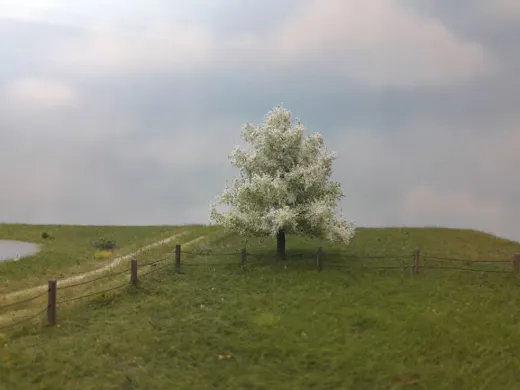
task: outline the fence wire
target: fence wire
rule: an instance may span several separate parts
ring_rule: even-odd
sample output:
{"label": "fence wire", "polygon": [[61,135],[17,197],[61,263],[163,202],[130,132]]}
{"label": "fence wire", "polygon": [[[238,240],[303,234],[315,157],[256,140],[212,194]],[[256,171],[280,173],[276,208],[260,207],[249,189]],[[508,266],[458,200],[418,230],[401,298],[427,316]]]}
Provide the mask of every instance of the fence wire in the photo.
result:
{"label": "fence wire", "polygon": [[406,255],[368,255],[370,256],[360,255],[346,254],[346,252],[335,252],[323,251],[322,254],[326,256],[327,255],[341,255],[342,258],[355,259],[392,259],[409,258],[413,256],[412,254]]}
{"label": "fence wire", "polygon": [[148,266],[152,266],[159,263],[166,261],[168,258],[168,257],[172,256],[172,253],[171,253],[166,256],[155,261],[141,265],[139,265],[143,267]]}
{"label": "fence wire", "polygon": [[385,270],[402,270],[407,268],[408,267],[398,266],[363,266],[362,269],[366,269]]}
{"label": "fence wire", "polygon": [[405,265],[391,266],[368,266],[352,267],[352,265],[346,264],[323,263],[323,269],[329,268],[337,268],[368,269],[387,269],[391,270],[396,269],[402,270],[404,269],[411,268],[411,266],[406,264]]}
{"label": "fence wire", "polygon": [[61,304],[66,303],[84,298],[85,298],[108,292],[130,285],[127,281],[126,283],[107,289],[100,291],[79,296],[58,301],[57,300],[57,305]]}
{"label": "fence wire", "polygon": [[196,252],[184,251],[184,250],[180,253],[195,256],[210,256],[208,257],[215,256],[230,256],[241,255],[241,252],[234,252],[222,253],[202,252]]}
{"label": "fence wire", "polygon": [[454,262],[473,263],[489,263],[506,264],[506,263],[510,264],[512,262],[508,260],[472,260],[466,259],[454,258],[435,256],[425,255],[421,255],[421,259],[430,259],[446,261]]}
{"label": "fence wire", "polygon": [[[324,251],[320,253],[324,256],[331,255],[341,255],[340,258],[353,259],[400,259],[409,258],[413,256],[412,254],[406,255],[366,255],[359,255],[347,254],[347,252],[342,252],[328,251],[324,250]],[[301,253],[290,253],[286,254],[286,258],[301,257],[315,258],[317,255],[317,253],[312,254],[300,252]],[[266,258],[271,258],[278,256],[275,254],[260,254],[262,255],[246,252],[247,256],[259,259]]]}
{"label": "fence wire", "polygon": [[[367,260],[385,260],[408,259],[414,255],[413,253],[402,255],[358,255],[350,254],[345,251],[327,251],[325,250],[321,253],[325,259],[329,255],[339,255],[339,257],[344,259]],[[507,260],[475,260],[435,256],[430,256],[422,253],[420,259],[425,261],[429,259],[434,260],[441,260],[457,262],[469,264],[474,263],[505,264],[511,263]],[[198,252],[182,251],[182,254],[211,257],[214,256],[240,256],[241,252],[218,253],[206,252]],[[258,254],[246,252],[247,257],[259,260],[263,259],[276,258],[277,254]],[[309,255],[309,253],[291,253],[286,255],[286,260],[297,257],[302,258],[308,256],[307,260],[314,260],[316,255]],[[203,263],[198,264],[191,263],[183,263],[183,266],[223,266],[232,264],[212,263],[213,264]],[[398,266],[394,267],[375,266],[364,268],[394,269],[407,268],[412,266]],[[473,269],[473,271],[503,273],[510,273],[507,271],[479,270]],[[440,267],[449,269],[472,270],[467,268],[445,267]],[[344,266],[342,265],[333,265],[328,262],[328,266]],[[347,264],[343,267],[348,267],[351,265]],[[420,268],[426,268],[423,264]],[[428,267],[433,269],[435,267]]]}
{"label": "fence wire", "polygon": [[60,290],[63,290],[79,286],[84,285],[98,281],[106,278],[119,276],[123,274],[128,273],[131,271],[129,270],[125,270],[117,273],[112,273],[108,274],[89,280],[70,285],[62,286],[64,287],[59,287]]}
{"label": "fence wire", "polygon": [[152,269],[148,271],[138,275],[139,277],[140,278],[148,275],[162,269],[166,268],[169,264],[165,264],[161,266],[157,266],[153,267],[154,264],[158,264],[156,263],[151,263]]}
{"label": "fence wire", "polygon": [[437,266],[421,265],[418,270],[425,269],[443,269],[450,270],[469,271],[476,272],[489,273],[510,274],[514,273],[512,271],[494,270],[487,270],[471,268],[454,267],[448,266]]}
{"label": "fence wire", "polygon": [[[65,285],[67,286],[60,287],[60,290],[71,288],[91,283],[104,279],[112,277],[116,277],[127,273],[131,273],[129,269],[115,273],[112,273],[106,274],[96,278],[82,282],[70,285]],[[157,264],[166,260],[173,254],[171,253],[170,253],[165,256],[153,262],[141,265],[141,267],[150,266]]]}
{"label": "fence wire", "polygon": [[218,266],[216,267],[223,266],[221,267],[228,266],[240,266],[241,264],[242,263],[234,262],[232,263],[182,263],[181,267],[187,266],[190,267],[209,267]]}
{"label": "fence wire", "polygon": [[3,331],[17,326],[28,322],[36,318],[48,310],[48,306],[44,309],[33,315],[23,319],[17,322],[10,324],[6,326],[0,327],[0,331]]}
{"label": "fence wire", "polygon": [[48,289],[36,296],[19,301],[14,302],[10,304],[5,305],[0,307],[0,311],[1,310],[19,305],[29,302],[33,301],[43,296],[48,293],[49,290]]}

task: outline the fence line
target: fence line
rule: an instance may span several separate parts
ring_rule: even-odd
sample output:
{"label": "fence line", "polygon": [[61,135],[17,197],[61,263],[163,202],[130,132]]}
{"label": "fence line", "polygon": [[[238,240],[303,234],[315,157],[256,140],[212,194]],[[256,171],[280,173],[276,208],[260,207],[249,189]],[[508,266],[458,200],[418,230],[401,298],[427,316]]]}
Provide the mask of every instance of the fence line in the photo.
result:
{"label": "fence line", "polygon": [[[66,286],[59,289],[62,290],[68,288],[83,285],[97,281],[108,277],[112,277],[119,276],[123,274],[130,272],[131,275],[130,284],[137,285],[138,279],[137,259],[134,257],[131,262],[131,269],[112,274],[105,275],[88,281],[79,283],[72,285]],[[56,302],[56,305],[69,302],[88,297],[112,291],[129,285],[128,283],[124,283],[117,286],[100,291],[62,300]],[[170,257],[172,253],[169,254],[155,261],[144,264],[142,267],[150,267],[154,268],[150,271],[140,275],[141,277],[153,272],[164,267],[157,267],[157,263],[158,264],[165,261]]]}
{"label": "fence line", "polygon": [[66,303],[80,299],[93,296],[96,295],[101,294],[115,290],[129,285],[129,283],[124,283],[117,286],[107,289],[100,291],[96,291],[96,292],[70,298],[69,298],[62,300],[56,302],[56,305]]}
{"label": "fence line", "polygon": [[443,269],[452,270],[469,271],[487,273],[493,273],[510,274],[513,272],[511,271],[491,270],[486,270],[470,268],[455,267],[447,266],[424,266],[420,268],[431,269]]}
{"label": "fence line", "polygon": [[239,255],[242,253],[240,252],[234,252],[222,253],[202,252],[197,253],[186,251],[181,252],[184,254],[198,256],[228,256]]}
{"label": "fence line", "polygon": [[154,267],[150,270],[147,272],[140,274],[139,277],[142,277],[148,275],[164,268],[167,268],[165,267],[169,264],[166,264],[159,267]]}
{"label": "fence line", "polygon": [[45,291],[40,294],[36,296],[19,301],[13,302],[13,303],[2,306],[0,306],[0,310],[1,310],[19,305],[33,301],[43,296],[49,292],[47,291]]}
{"label": "fence line", "polygon": [[[158,260],[142,265],[145,266],[153,266],[158,264],[167,260],[167,258],[163,258]],[[172,255],[170,254],[169,254],[168,257]]]}
{"label": "fence line", "polygon": [[[31,302],[48,294],[48,302],[46,307],[35,314],[14,323],[0,327],[0,331],[18,326],[28,322],[47,312],[48,325],[52,326],[56,325],[57,309],[59,305],[120,289],[126,286],[138,287],[140,278],[167,267],[172,264],[165,261],[174,254],[175,271],[180,273],[182,266],[192,267],[203,266],[240,266],[244,270],[246,266],[256,264],[248,262],[248,257],[259,259],[266,256],[255,255],[249,252],[244,248],[239,252],[220,253],[181,251],[181,245],[176,245],[174,250],[163,257],[140,266],[149,268],[139,275],[138,268],[138,262],[135,256],[131,260],[129,269],[116,273],[112,273],[83,282],[59,287],[59,279],[52,279],[48,281],[48,289],[36,296],[2,306],[0,310]],[[385,256],[381,255],[375,256],[366,256],[352,255],[342,251],[324,251],[321,246],[315,253],[315,267],[319,273],[324,269],[324,260],[329,255],[338,255],[342,258],[365,260],[378,259],[401,259],[401,264],[397,266],[363,266],[362,269],[395,270],[406,270],[411,268],[413,274],[419,274],[421,269],[455,270],[488,273],[511,274],[520,274],[520,254],[514,254],[512,261],[500,260],[475,260],[423,255],[418,249],[407,255]],[[115,277],[130,273],[130,280],[106,289],[60,300],[56,299],[59,291],[88,284],[110,277]],[[467,264],[478,263],[512,264],[512,270],[490,270],[449,266],[437,266],[424,263],[428,259],[452,262],[463,262]],[[203,263],[181,262],[182,255],[201,257],[240,256],[240,262],[212,263]],[[343,268],[351,267],[351,264],[340,264],[327,262],[326,267]],[[405,263],[404,259],[412,257],[412,264]],[[301,252],[301,256],[308,255]]]}
{"label": "fence line", "polygon": [[17,322],[7,325],[0,327],[0,331],[3,331],[17,326],[28,322],[40,316],[44,313],[48,311],[48,307],[45,307],[44,309],[33,315],[25,318]]}
{"label": "fence line", "polygon": [[[404,258],[408,258],[411,256],[409,255],[396,255],[374,256],[368,256],[352,255],[346,254],[348,255],[341,256],[342,258],[357,259],[391,259]],[[342,255],[347,253],[348,252],[336,251],[324,251],[325,255],[329,254],[334,255]]]}
{"label": "fence line", "polygon": [[171,256],[175,254],[175,252],[171,252],[161,258],[152,262],[142,265],[144,266],[149,266],[162,262],[166,260]]}
{"label": "fence line", "polygon": [[[414,274],[418,274],[420,269],[459,270],[487,273],[516,274],[520,273],[520,254],[515,254],[513,260],[475,260],[446,257],[421,255],[420,251],[416,250],[412,252],[413,260],[411,265],[405,264],[404,259],[410,258],[410,255],[380,255],[376,256],[352,255],[345,251],[324,251],[320,248],[318,251],[316,261],[316,267],[320,272],[323,267],[323,258],[329,255],[342,255],[341,258],[366,260],[385,259],[403,259],[402,266],[378,266],[362,267],[366,269],[379,269],[383,270],[404,269],[412,268]],[[492,270],[456,267],[452,266],[434,266],[426,265],[427,259],[454,262],[461,262],[467,265],[480,263],[497,264],[513,264],[513,271]],[[228,256],[237,255],[237,252],[225,253],[199,252],[200,253],[182,251],[182,253],[187,255],[208,257],[215,256]],[[237,263],[183,263],[183,266],[193,267],[194,266],[220,266],[233,265]],[[269,257],[268,255],[256,255],[246,251],[245,256],[259,259]],[[346,264],[338,264],[328,263],[327,267],[349,267],[352,265]],[[291,257],[309,255],[304,253],[291,254]],[[242,260],[242,266],[246,262]],[[180,268],[180,258],[178,264]],[[422,258],[423,264],[420,263]]]}
{"label": "fence line", "polygon": [[424,256],[424,258],[438,260],[455,262],[474,263],[497,263],[502,264],[507,263],[511,263],[511,261],[505,260],[474,260],[462,259],[454,258],[442,257],[434,256],[426,255],[428,256]]}
{"label": "fence line", "polygon": [[78,283],[64,286],[60,288],[62,290],[71,288],[88,284],[101,280],[111,277],[115,277],[129,272],[129,270],[125,270],[117,273],[112,273],[101,276],[93,279]]}

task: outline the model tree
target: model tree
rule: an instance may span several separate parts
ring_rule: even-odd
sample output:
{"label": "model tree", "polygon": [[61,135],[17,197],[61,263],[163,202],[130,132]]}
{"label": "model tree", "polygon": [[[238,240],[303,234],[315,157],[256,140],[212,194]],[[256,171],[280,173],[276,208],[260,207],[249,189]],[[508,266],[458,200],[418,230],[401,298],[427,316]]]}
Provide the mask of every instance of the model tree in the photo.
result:
{"label": "model tree", "polygon": [[[245,142],[252,146],[248,151],[236,147],[230,156],[231,164],[240,170],[240,177],[235,179],[211,207],[210,218],[218,224],[237,232],[243,236],[276,236],[278,259],[285,259],[286,247],[286,235],[296,235],[323,239],[348,244],[355,234],[355,228],[351,223],[339,217],[336,212],[337,202],[344,196],[340,184],[330,180],[332,164],[337,155],[326,150],[322,136],[317,133],[306,137],[304,126],[300,123],[293,123],[291,112],[279,106],[269,111],[261,124],[257,126],[246,124],[242,130],[242,136]],[[228,210],[220,212],[216,209],[219,204],[226,205]]]}

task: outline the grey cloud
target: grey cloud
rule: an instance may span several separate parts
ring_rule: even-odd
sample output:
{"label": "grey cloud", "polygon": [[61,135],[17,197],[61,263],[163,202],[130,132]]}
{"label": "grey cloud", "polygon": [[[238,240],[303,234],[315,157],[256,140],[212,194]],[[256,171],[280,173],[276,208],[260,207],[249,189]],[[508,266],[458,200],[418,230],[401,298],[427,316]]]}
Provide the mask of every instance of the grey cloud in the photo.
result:
{"label": "grey cloud", "polygon": [[463,0],[455,2],[447,0],[403,0],[407,5],[435,18],[439,19],[452,30],[464,37],[479,41],[492,53],[502,60],[502,65],[514,72],[520,64],[519,59],[520,50],[518,50],[517,39],[520,33],[520,10],[515,0],[499,0],[495,1],[479,0]]}
{"label": "grey cloud", "polygon": [[[303,64],[308,72],[334,74],[338,79],[352,78],[365,85],[386,87],[391,86],[404,87],[448,85],[472,80],[496,70],[496,60],[477,42],[457,36],[436,19],[423,17],[404,8],[397,2],[384,0],[376,11],[361,0],[340,1],[336,0],[320,1],[314,0],[299,4],[282,22],[278,19],[265,24],[270,27],[261,33],[257,31],[232,34],[216,33],[214,29],[205,24],[171,24],[166,20],[151,20],[148,26],[132,33],[120,28],[100,28],[86,31],[80,39],[59,46],[47,56],[48,66],[59,71],[85,77],[143,76],[152,73],[171,75],[197,74],[201,72],[270,73],[285,77]],[[239,12],[235,20],[242,20]]]}
{"label": "grey cloud", "polygon": [[73,40],[78,37],[78,30],[73,28],[51,25],[43,23],[32,23],[6,19],[0,17],[0,58],[2,58],[2,62],[0,66],[0,84],[8,82],[18,77],[22,77],[28,75],[38,75],[50,71],[45,66],[45,58],[51,50],[55,48],[56,42],[68,42]]}
{"label": "grey cloud", "polygon": [[169,23],[203,24],[215,32],[227,34],[261,31],[280,21],[310,0],[288,0],[281,2],[274,0],[267,0],[260,2],[253,0],[192,0],[188,2],[181,0],[150,0],[145,3],[138,0],[118,1],[109,1],[95,0],[75,2],[72,6],[68,0],[60,0],[54,1],[50,4],[30,5],[14,0],[8,6],[4,4],[2,15],[6,18],[21,21],[28,21],[87,29],[92,29],[102,25],[111,25],[130,33],[138,33],[142,27],[157,21],[162,21]]}
{"label": "grey cloud", "polygon": [[[345,202],[364,224],[446,225],[456,227],[474,227],[516,239],[520,236],[520,230],[513,221],[520,216],[516,200],[520,195],[520,186],[513,178],[520,163],[520,158],[512,151],[520,146],[520,139],[514,129],[498,129],[494,132],[473,131],[459,128],[445,121],[443,129],[434,129],[425,124],[413,124],[393,135],[384,135],[369,129],[365,132],[353,131],[341,137],[334,138],[334,143],[343,153],[337,175],[341,182],[348,183],[352,197]],[[478,128],[478,123],[472,123],[472,128]]]}

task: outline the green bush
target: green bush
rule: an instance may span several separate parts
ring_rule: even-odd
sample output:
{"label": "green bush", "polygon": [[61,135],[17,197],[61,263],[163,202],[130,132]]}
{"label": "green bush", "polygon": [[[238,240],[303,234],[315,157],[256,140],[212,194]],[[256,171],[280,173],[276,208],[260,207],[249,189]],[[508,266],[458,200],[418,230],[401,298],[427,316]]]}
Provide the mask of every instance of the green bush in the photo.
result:
{"label": "green bush", "polygon": [[93,243],[94,247],[99,250],[107,251],[111,251],[115,249],[116,247],[116,242],[113,240],[109,240],[102,238],[97,240]]}
{"label": "green bush", "polygon": [[49,239],[53,239],[54,237],[50,234],[45,231],[41,233],[41,238],[46,240]]}

